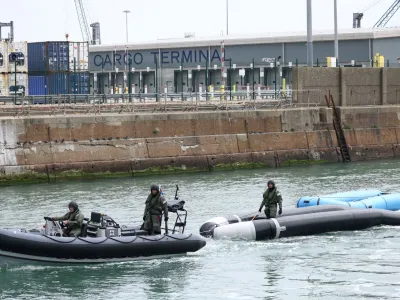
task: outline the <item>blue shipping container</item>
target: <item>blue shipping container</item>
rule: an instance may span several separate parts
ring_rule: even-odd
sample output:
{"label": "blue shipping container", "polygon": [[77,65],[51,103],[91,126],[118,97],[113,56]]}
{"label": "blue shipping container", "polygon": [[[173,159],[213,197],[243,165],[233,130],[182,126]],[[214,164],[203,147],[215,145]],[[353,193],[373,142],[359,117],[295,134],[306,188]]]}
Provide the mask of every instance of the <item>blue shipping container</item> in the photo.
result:
{"label": "blue shipping container", "polygon": [[71,74],[67,72],[61,73],[49,73],[48,76],[42,75],[29,75],[29,95],[52,95],[75,94],[89,94],[89,73],[81,73]]}
{"label": "blue shipping container", "polygon": [[29,94],[27,94],[31,96],[40,95],[45,95],[45,76],[29,76],[28,79],[29,80],[28,87]]}
{"label": "blue shipping container", "polygon": [[48,93],[49,95],[53,95],[68,94],[69,87],[68,78],[69,73],[51,73],[48,77]]}
{"label": "blue shipping container", "polygon": [[89,73],[76,73],[74,74],[70,74],[70,94],[89,94]]}
{"label": "blue shipping container", "polygon": [[28,72],[64,72],[69,71],[69,42],[39,42],[37,43],[28,43]]}

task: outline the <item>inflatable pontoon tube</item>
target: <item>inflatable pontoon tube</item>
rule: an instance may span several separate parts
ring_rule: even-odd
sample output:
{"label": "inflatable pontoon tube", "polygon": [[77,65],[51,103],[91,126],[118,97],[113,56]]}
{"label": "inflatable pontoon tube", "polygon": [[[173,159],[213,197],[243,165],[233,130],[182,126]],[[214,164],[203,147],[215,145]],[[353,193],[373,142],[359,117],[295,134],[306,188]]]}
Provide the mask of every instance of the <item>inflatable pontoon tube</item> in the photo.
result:
{"label": "inflatable pontoon tube", "polygon": [[[230,217],[219,217],[213,218],[205,222],[200,228],[200,235],[207,237],[211,237],[213,234],[213,230],[217,227],[243,222],[250,221],[256,216],[254,220],[258,220],[267,219],[263,211],[262,213],[256,212],[251,213],[234,215]],[[276,217],[290,216],[317,213],[322,212],[344,210],[349,209],[348,205],[344,202],[340,202],[339,205],[334,205],[314,206],[302,208],[291,208],[285,209],[281,215]]]}
{"label": "inflatable pontoon tube", "polygon": [[366,199],[372,197],[378,196],[383,194],[382,192],[376,189],[369,189],[365,190],[358,190],[338,193],[319,196],[313,197],[306,196],[299,199],[296,206],[299,207],[304,207],[318,205],[320,201],[331,201],[331,200],[344,202],[357,201]]}
{"label": "inflatable pontoon tube", "polygon": [[400,226],[400,213],[377,209],[362,210],[356,209],[350,209],[348,210],[316,213],[312,215],[302,215],[286,216],[275,219],[269,219],[244,222],[218,227],[214,229],[213,234],[214,239],[235,239],[258,240],[266,240],[287,237],[312,235],[335,231],[361,230],[379,225],[389,225]]}
{"label": "inflatable pontoon tube", "polygon": [[[324,205],[341,205],[350,207],[355,208],[367,209],[372,208],[389,210],[393,211],[400,210],[400,192],[395,194],[384,194],[380,196],[377,196],[358,201],[350,202],[344,202],[336,200],[328,199],[322,199],[319,201],[311,203],[305,203],[308,207]],[[298,203],[299,207],[303,207],[304,200],[300,199]]]}
{"label": "inflatable pontoon tube", "polygon": [[6,261],[7,257],[22,260],[30,260],[46,262],[79,263],[99,263],[117,261],[126,261],[147,258],[151,258],[154,256],[168,256],[188,253],[197,251],[205,246],[206,242],[203,237],[191,234],[174,234],[150,236],[136,236],[83,238],[47,236],[39,234],[32,234],[22,230],[0,229],[0,260]]}

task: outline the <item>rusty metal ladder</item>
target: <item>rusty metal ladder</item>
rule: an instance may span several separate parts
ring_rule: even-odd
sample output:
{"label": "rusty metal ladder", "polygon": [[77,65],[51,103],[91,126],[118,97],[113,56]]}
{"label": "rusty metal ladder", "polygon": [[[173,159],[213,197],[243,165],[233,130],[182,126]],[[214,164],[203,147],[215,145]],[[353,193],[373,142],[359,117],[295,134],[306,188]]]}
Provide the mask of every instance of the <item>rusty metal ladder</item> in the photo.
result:
{"label": "rusty metal ladder", "polygon": [[342,130],[341,120],[333,99],[332,95],[329,93],[329,95],[325,95],[325,99],[328,107],[332,107],[333,111],[333,126],[336,133],[336,135],[341,154],[344,163],[345,162],[350,162],[351,160],[350,154],[345,137],[343,129]]}

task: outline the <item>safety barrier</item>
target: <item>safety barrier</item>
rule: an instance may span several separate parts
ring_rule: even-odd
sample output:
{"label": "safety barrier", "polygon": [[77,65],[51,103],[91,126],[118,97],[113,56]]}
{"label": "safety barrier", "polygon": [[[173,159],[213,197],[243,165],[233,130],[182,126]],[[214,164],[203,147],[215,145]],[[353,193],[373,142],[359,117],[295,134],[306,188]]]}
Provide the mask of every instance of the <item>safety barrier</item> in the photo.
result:
{"label": "safety barrier", "polygon": [[293,107],[292,101],[290,97],[283,97],[279,94],[274,100],[274,93],[266,92],[262,93],[263,99],[257,95],[252,100],[252,96],[245,92],[228,92],[222,93],[215,93],[212,95],[208,93],[183,93],[147,94],[79,95],[39,96],[13,97],[0,97],[0,116],[36,115],[75,114],[129,113],[136,112],[169,111],[191,111],[207,110],[211,111],[220,110],[244,110],[284,108]]}

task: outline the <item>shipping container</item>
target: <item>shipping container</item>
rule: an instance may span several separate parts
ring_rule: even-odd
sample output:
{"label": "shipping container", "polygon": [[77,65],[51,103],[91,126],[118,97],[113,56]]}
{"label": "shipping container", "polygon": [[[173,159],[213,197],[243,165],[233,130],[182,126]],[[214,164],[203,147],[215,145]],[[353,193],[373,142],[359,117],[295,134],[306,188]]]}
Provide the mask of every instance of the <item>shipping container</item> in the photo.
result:
{"label": "shipping container", "polygon": [[28,72],[28,55],[27,42],[12,42],[7,44],[8,48],[8,71],[9,73],[22,72]]}
{"label": "shipping container", "polygon": [[75,73],[63,72],[61,73],[50,73],[46,75],[43,73],[29,74],[29,95],[53,95],[76,94],[89,94],[89,73]]}
{"label": "shipping container", "polygon": [[68,80],[69,76],[69,72],[64,72],[62,73],[49,73],[51,74],[46,77],[46,83],[48,83],[48,89],[47,94],[49,95],[53,95],[68,94],[69,86]]}
{"label": "shipping container", "polygon": [[46,86],[46,81],[45,76],[33,76],[29,75],[28,79],[29,93],[30,96],[41,95],[46,95],[46,89],[45,84]]}
{"label": "shipping container", "polygon": [[74,73],[70,74],[70,94],[89,94],[89,73],[85,72],[87,73]]}
{"label": "shipping container", "polygon": [[8,71],[8,47],[6,42],[4,41],[0,41],[0,73],[7,73]]}
{"label": "shipping container", "polygon": [[[11,96],[15,95],[16,92],[18,96],[25,96],[29,94],[28,89],[29,86],[28,81],[28,75],[24,73],[19,73],[15,74],[1,74],[0,76],[1,80],[0,85],[1,95],[4,96]],[[16,80],[16,85],[15,82],[15,78]]]}
{"label": "shipping container", "polygon": [[28,68],[29,72],[67,72],[69,69],[69,42],[39,42],[37,43],[28,43],[28,57],[29,55]]}
{"label": "shipping container", "polygon": [[72,72],[77,72],[88,71],[88,43],[86,42],[70,42],[69,45],[69,59],[70,63],[69,66],[69,70]]}
{"label": "shipping container", "polygon": [[0,96],[8,96],[8,87],[7,89],[8,84],[7,79],[8,81],[8,77],[6,73],[1,73],[0,76]]}

